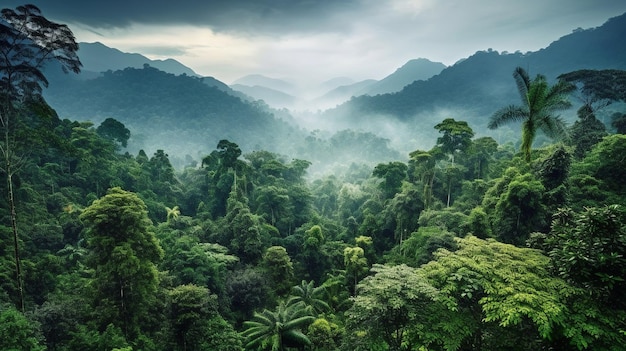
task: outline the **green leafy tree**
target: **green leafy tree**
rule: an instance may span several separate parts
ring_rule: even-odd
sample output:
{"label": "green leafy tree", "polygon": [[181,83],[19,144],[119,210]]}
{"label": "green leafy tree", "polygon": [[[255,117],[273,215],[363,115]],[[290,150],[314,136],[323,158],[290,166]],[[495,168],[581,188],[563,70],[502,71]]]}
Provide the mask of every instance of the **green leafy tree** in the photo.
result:
{"label": "green leafy tree", "polygon": [[23,5],[14,9],[5,8],[1,10],[0,19],[0,127],[2,134],[0,153],[2,160],[0,167],[6,178],[10,222],[13,234],[15,267],[18,296],[17,305],[24,311],[24,292],[19,249],[19,242],[13,178],[24,164],[25,158],[20,153],[18,144],[22,141],[17,132],[28,105],[42,106],[47,105],[41,96],[42,87],[47,87],[48,82],[42,71],[45,64],[51,62],[58,62],[64,72],[72,71],[78,73],[82,64],[77,55],[78,45],[71,30],[65,25],[50,21],[44,17],[35,5]]}
{"label": "green leafy tree", "polygon": [[347,332],[354,338],[366,338],[368,344],[378,344],[382,341],[388,350],[413,350],[422,344],[419,340],[419,330],[425,327],[433,310],[439,308],[445,309],[445,307],[436,303],[438,291],[427,282],[422,276],[418,275],[416,269],[403,265],[394,266],[374,265],[371,271],[375,274],[364,279],[357,286],[358,295],[354,298],[352,307],[346,312],[347,322]]}
{"label": "green leafy tree", "polygon": [[9,308],[5,309],[0,309],[0,350],[31,351],[42,351],[47,349],[41,342],[42,338],[35,323],[27,319],[24,315],[14,308]]}
{"label": "green leafy tree", "polygon": [[275,300],[272,299],[270,286],[266,277],[258,268],[247,267],[234,270],[226,282],[226,294],[230,300],[230,310],[237,325],[238,325],[251,318],[255,310],[270,306]]}
{"label": "green leafy tree", "polygon": [[176,287],[169,292],[171,311],[172,326],[178,350],[219,350],[223,351],[242,350],[241,342],[230,325],[223,320],[217,311],[217,297],[211,294],[207,288],[193,285],[184,285]]}
{"label": "green leafy tree", "polygon": [[307,330],[307,336],[310,340],[312,349],[320,351],[335,351],[339,349],[339,345],[341,345],[341,339],[343,335],[343,329],[341,328],[335,323],[324,318],[317,318],[314,322],[310,324]]}
{"label": "green leafy tree", "polygon": [[436,166],[437,162],[441,157],[443,155],[440,149],[436,148],[428,152],[420,150],[417,150],[410,153],[410,158],[409,165],[410,169],[409,178],[417,178],[413,180],[422,185],[423,190],[424,208],[429,209],[433,203],[433,191],[436,174]]}
{"label": "green leafy tree", "polygon": [[604,100],[609,103],[622,101],[626,101],[626,71],[622,70],[609,69],[605,70],[594,70],[584,69],[562,74],[558,78],[567,82],[582,84],[581,92],[585,97],[587,102],[592,103]]}
{"label": "green leafy tree", "polygon": [[[530,233],[542,230],[547,225],[546,210],[543,202],[543,198],[545,191],[543,184],[529,173],[523,174],[518,173],[506,184],[503,192],[499,195],[495,204],[495,208],[489,214],[491,219],[493,234],[500,240],[506,243],[518,245],[523,245],[529,237]],[[488,206],[488,201],[484,206]]]}
{"label": "green leafy tree", "polygon": [[124,124],[113,118],[106,118],[96,129],[97,134],[107,139],[109,139],[118,143],[123,147],[127,147],[127,142],[131,135],[130,130],[126,128]]}
{"label": "green leafy tree", "polygon": [[256,263],[262,257],[263,251],[266,246],[263,239],[263,224],[265,223],[261,217],[252,213],[248,205],[247,199],[237,192],[233,186],[229,197],[226,216],[221,220],[223,231],[222,238],[218,241],[227,247],[245,263]]}
{"label": "green leafy tree", "polygon": [[454,233],[449,232],[439,227],[429,226],[420,226],[417,232],[413,232],[399,247],[401,257],[401,261],[413,267],[418,267],[432,260],[436,251],[442,248],[452,251],[456,250],[457,246]]}
{"label": "green leafy tree", "polygon": [[472,173],[474,178],[486,179],[489,174],[489,166],[493,161],[494,155],[498,148],[498,143],[492,137],[480,137],[473,141],[468,151],[468,158],[467,162],[464,162]]}
{"label": "green leafy tree", "polygon": [[311,344],[310,340],[302,331],[316,319],[310,315],[304,304],[301,303],[288,305],[281,302],[274,311],[265,310],[260,313],[255,313],[253,319],[244,323],[245,329],[242,334],[246,339],[246,348],[250,349],[280,351],[284,351],[291,347],[296,347],[301,348]]}
{"label": "green leafy tree", "polygon": [[483,240],[471,236],[457,239],[459,249],[455,251],[441,250],[435,254],[435,259],[420,268],[419,274],[442,293],[441,303],[448,306],[448,310],[440,310],[430,315],[430,321],[422,333],[427,345],[438,345],[446,350],[496,350],[505,349],[518,350],[541,349],[543,344],[562,333],[560,326],[568,311],[566,297],[577,292],[563,280],[552,276],[549,258],[539,250],[520,248],[492,240]]}
{"label": "green leafy tree", "polygon": [[[626,152],[626,135],[620,134],[616,134],[608,136],[598,143],[592,149],[582,161],[572,165],[572,185],[571,189],[572,195],[572,205],[583,205],[594,207],[611,204],[625,204],[626,184],[623,180],[626,176],[626,160],[622,157]],[[594,204],[588,201],[588,197],[596,200]]]}
{"label": "green leafy tree", "polygon": [[402,181],[406,179],[407,175],[407,170],[408,168],[406,164],[398,161],[394,161],[386,164],[378,164],[374,169],[373,176],[383,179],[380,185],[380,187],[386,199],[391,198],[399,192],[402,184]]}
{"label": "green leafy tree", "polygon": [[456,121],[452,118],[445,119],[434,127],[436,129],[443,135],[437,139],[437,143],[436,147],[440,148],[445,154],[449,155],[451,162],[455,163],[455,155],[465,153],[470,148],[474,134],[473,130],[469,126],[467,122],[463,121]]}
{"label": "green leafy tree", "polygon": [[546,239],[546,249],[559,276],[593,293],[597,299],[601,299],[614,308],[626,311],[626,304],[622,297],[626,292],[626,215],[626,209],[619,205],[613,205],[597,208],[587,208],[579,213],[575,213],[568,209],[562,209],[555,214],[551,232]]}
{"label": "green leafy tree", "polygon": [[281,246],[272,246],[267,249],[263,257],[263,267],[272,285],[275,292],[280,296],[282,296],[286,294],[292,286],[292,282],[294,274],[293,265],[291,260],[285,248]]}
{"label": "green leafy tree", "polygon": [[487,126],[491,129],[495,129],[506,123],[517,121],[522,121],[522,137],[521,150],[526,161],[530,162],[532,145],[539,130],[543,131],[546,135],[553,138],[563,135],[565,130],[564,124],[560,118],[554,115],[557,111],[568,109],[571,105],[566,96],[574,90],[575,86],[562,80],[551,86],[547,83],[546,76],[538,75],[531,80],[527,72],[521,67],[517,67],[513,74],[523,105],[511,105],[494,112]]}
{"label": "green leafy tree", "polygon": [[410,183],[406,182],[402,185],[402,190],[391,199],[383,212],[385,216],[392,219],[395,223],[395,243],[400,243],[412,232],[417,228],[419,216],[424,209],[424,204],[422,200],[422,194],[419,188]]}
{"label": "green leafy tree", "polygon": [[156,265],[163,257],[163,251],[153,232],[151,223],[147,216],[146,206],[137,195],[118,188],[111,188],[104,197],[95,201],[83,211],[80,217],[86,227],[85,233],[89,255],[87,263],[94,273],[92,280],[94,312],[102,327],[111,324],[119,326],[129,341],[138,337],[149,308],[154,301],[159,282]]}
{"label": "green leafy tree", "polygon": [[590,104],[584,104],[577,112],[578,119],[570,128],[570,139],[575,148],[574,152],[575,158],[582,159],[592,147],[608,135],[605,125],[597,119]]}
{"label": "green leafy tree", "polygon": [[364,277],[367,273],[369,269],[369,265],[364,252],[363,248],[356,246],[358,247],[346,247],[343,252],[344,256],[344,264],[346,272],[346,276],[349,280],[348,281],[353,296],[356,295],[356,286],[359,280]]}

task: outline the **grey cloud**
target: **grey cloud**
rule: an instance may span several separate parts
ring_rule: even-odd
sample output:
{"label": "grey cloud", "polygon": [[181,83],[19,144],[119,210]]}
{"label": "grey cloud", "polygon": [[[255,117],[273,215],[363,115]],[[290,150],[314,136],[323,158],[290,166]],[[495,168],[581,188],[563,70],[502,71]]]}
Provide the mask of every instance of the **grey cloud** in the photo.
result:
{"label": "grey cloud", "polygon": [[[324,23],[338,13],[349,12],[359,8],[361,0],[344,0],[340,1],[326,0],[182,0],[175,1],[169,0],[110,0],[106,1],[60,0],[58,1],[47,1],[36,4],[45,16],[59,21],[84,24],[96,28],[126,27],[134,23],[153,24],[186,24],[204,26],[220,31],[237,31],[270,33],[288,28],[292,31],[302,31],[319,30],[329,24],[329,30],[336,30],[344,25],[340,22],[333,24]],[[23,1],[5,0],[3,7],[15,7],[24,3]]]}

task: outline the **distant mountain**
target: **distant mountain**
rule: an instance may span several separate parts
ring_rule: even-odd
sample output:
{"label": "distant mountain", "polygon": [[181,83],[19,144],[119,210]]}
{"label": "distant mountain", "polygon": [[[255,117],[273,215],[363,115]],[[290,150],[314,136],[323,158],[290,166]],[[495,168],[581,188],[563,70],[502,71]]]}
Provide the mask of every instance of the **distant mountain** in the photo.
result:
{"label": "distant mountain", "polygon": [[338,165],[346,169],[352,162],[374,164],[392,159],[399,159],[403,156],[389,146],[389,141],[374,134],[351,130],[323,136],[308,132],[298,127],[286,110],[275,110],[258,101],[247,101],[222,91],[204,78],[167,73],[146,65],[143,69],[131,68],[115,71],[107,71],[93,79],[56,79],[44,93],[46,100],[57,112],[62,119],[93,122],[96,127],[105,119],[111,117],[123,123],[132,132],[126,151],[136,155],[140,148],[150,155],[159,149],[166,150],[174,166],[181,167],[189,162],[189,158],[199,160],[214,150],[221,139],[227,139],[238,144],[245,154],[260,149],[313,162],[308,174],[322,174],[328,165]]}
{"label": "distant mountain", "polygon": [[[546,48],[536,52],[524,53],[499,53],[493,50],[481,51],[445,69],[441,73],[426,80],[417,80],[396,93],[373,96],[359,96],[319,116],[320,121],[332,121],[343,126],[357,123],[367,130],[369,124],[380,130],[382,115],[386,120],[404,123],[404,129],[414,140],[427,140],[426,145],[431,145],[437,135],[433,133],[433,125],[448,117],[467,121],[480,134],[488,133],[485,129],[489,116],[500,107],[520,103],[512,75],[515,67],[520,66],[525,68],[533,78],[538,72],[553,81],[561,74],[580,69],[626,69],[626,46],[622,44],[626,34],[626,14],[610,19],[600,27],[584,30],[578,29],[554,42]],[[569,113],[575,116],[575,109]]]}
{"label": "distant mountain", "polygon": [[322,96],[312,101],[310,105],[319,106],[320,109],[334,107],[350,99],[351,97],[360,95],[378,82],[377,80],[370,79],[346,85],[339,86],[329,91]]}
{"label": "distant mountain", "polygon": [[433,62],[424,58],[417,58],[409,61],[390,75],[363,90],[360,95],[368,94],[369,95],[373,95],[397,92],[402,90],[407,85],[418,80],[426,80],[440,73],[447,67],[444,64],[439,62]]}
{"label": "distant mountain", "polygon": [[[142,68],[146,65],[156,68],[164,72],[179,75],[186,75],[196,77],[201,77],[190,68],[173,59],[159,60],[152,60],[140,54],[123,52],[117,49],[109,47],[99,42],[91,43],[80,42],[78,54],[83,66],[79,75],[64,75],[60,73],[58,67],[54,67],[45,73],[53,82],[57,80],[64,81],[68,79],[93,79],[101,76],[102,72],[122,70],[126,68]],[[233,90],[226,84],[212,77],[204,77],[203,81],[206,85],[217,88],[222,91],[245,100],[252,100],[249,96]]]}
{"label": "distant mountain", "polygon": [[61,118],[82,121],[92,121],[97,125],[110,116],[127,125],[132,134],[128,147],[135,152],[142,148],[148,152],[162,149],[181,157],[185,155],[207,154],[215,148],[219,140],[226,139],[236,142],[246,151],[261,148],[271,151],[287,150],[297,140],[304,139],[304,134],[285,121],[288,116],[280,119],[265,105],[244,101],[204,82],[204,78],[167,73],[146,65],[143,69],[129,68],[122,70],[104,72],[99,78],[84,80],[69,79],[57,81],[44,91],[44,95],[49,104],[54,107]]}
{"label": "distant mountain", "polygon": [[336,77],[321,83],[319,86],[319,90],[327,92],[335,89],[338,87],[351,85],[355,83],[355,82],[352,78],[346,77]]}
{"label": "distant mountain", "polygon": [[140,54],[134,53],[126,53],[117,49],[111,48],[99,42],[91,43],[80,42],[78,55],[83,65],[83,71],[87,71],[99,73],[111,70],[115,71],[130,67],[137,68],[141,68],[146,64],[168,73],[172,73],[177,75],[184,74],[192,76],[199,76],[192,69],[173,59],[159,60],[152,60]]}
{"label": "distant mountain", "polygon": [[293,84],[283,80],[268,77],[258,74],[251,74],[238,79],[230,85],[243,85],[247,86],[252,87],[256,86],[269,88],[278,91],[291,95],[293,95],[297,88]]}
{"label": "distant mountain", "polygon": [[239,84],[232,84],[229,88],[243,93],[257,100],[262,100],[269,105],[275,108],[292,108],[296,101],[295,97],[281,91],[258,85],[250,86]]}

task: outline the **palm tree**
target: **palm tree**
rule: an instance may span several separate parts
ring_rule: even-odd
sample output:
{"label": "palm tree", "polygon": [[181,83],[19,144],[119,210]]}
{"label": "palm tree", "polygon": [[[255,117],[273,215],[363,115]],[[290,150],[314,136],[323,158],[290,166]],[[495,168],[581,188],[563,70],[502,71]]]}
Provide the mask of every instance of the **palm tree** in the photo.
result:
{"label": "palm tree", "polygon": [[169,223],[171,219],[172,219],[176,220],[180,215],[180,211],[179,206],[175,206],[172,208],[170,208],[166,206],[167,216],[167,222]]}
{"label": "palm tree", "polygon": [[488,125],[490,129],[498,128],[503,124],[515,121],[522,121],[522,139],[521,150],[527,163],[531,158],[531,148],[538,129],[542,131],[548,136],[554,138],[565,134],[565,125],[559,117],[554,115],[556,111],[568,109],[571,105],[566,96],[574,90],[575,86],[562,80],[551,86],[547,82],[546,77],[538,74],[532,81],[522,67],[517,67],[513,74],[522,102],[522,106],[511,105],[500,109],[493,114]]}
{"label": "palm tree", "polygon": [[302,280],[301,284],[297,285],[292,288],[292,296],[287,300],[287,305],[291,305],[303,302],[308,310],[315,314],[330,310],[329,304],[317,297],[326,290],[324,286],[314,287],[314,281],[312,280],[308,283],[304,280]]}
{"label": "palm tree", "polygon": [[277,307],[276,311],[270,311],[266,309],[259,313],[255,313],[252,320],[244,322],[245,329],[242,334],[246,339],[246,349],[268,350],[275,351],[283,351],[290,347],[302,348],[311,344],[311,342],[306,335],[302,333],[301,329],[307,326],[315,320],[303,303],[288,305],[282,301]]}

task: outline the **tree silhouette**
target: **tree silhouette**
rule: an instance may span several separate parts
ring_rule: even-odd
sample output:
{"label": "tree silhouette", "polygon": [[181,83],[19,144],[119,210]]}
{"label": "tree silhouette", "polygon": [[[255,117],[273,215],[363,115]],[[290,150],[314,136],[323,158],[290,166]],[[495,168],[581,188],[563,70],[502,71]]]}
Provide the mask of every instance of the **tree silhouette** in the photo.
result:
{"label": "tree silhouette", "polygon": [[15,10],[6,8],[1,10],[0,19],[0,128],[2,128],[2,140],[0,144],[0,153],[3,159],[1,167],[6,177],[11,226],[13,231],[16,278],[20,309],[24,311],[24,297],[21,268],[13,183],[13,177],[24,163],[24,158],[17,153],[16,145],[19,141],[16,137],[16,130],[20,122],[18,118],[31,106],[47,106],[41,96],[42,86],[47,88],[48,82],[42,71],[43,66],[50,61],[59,62],[64,72],[72,71],[78,73],[81,65],[77,55],[78,45],[70,29],[65,25],[55,23],[47,20],[36,6],[32,5],[18,6]]}
{"label": "tree silhouette", "polygon": [[565,124],[559,117],[554,115],[555,112],[569,108],[571,105],[566,96],[574,90],[575,86],[562,80],[551,86],[548,83],[545,76],[538,74],[532,81],[527,73],[522,67],[517,67],[513,74],[523,105],[511,105],[500,109],[493,114],[488,125],[489,129],[495,129],[504,124],[516,121],[522,121],[522,139],[521,150],[527,163],[531,158],[531,149],[538,130],[543,131],[547,136],[554,138],[565,134]]}

